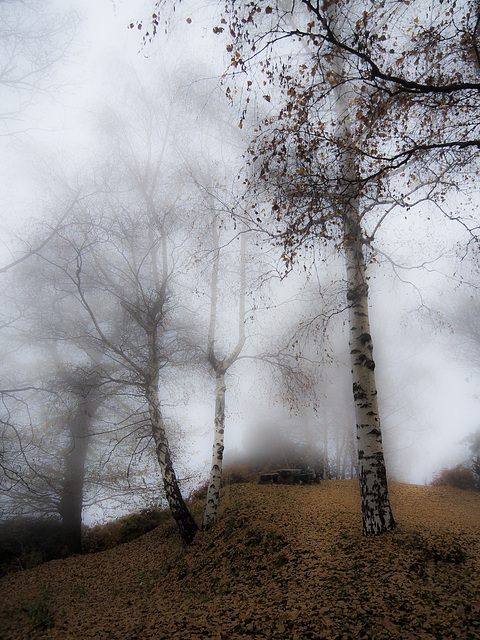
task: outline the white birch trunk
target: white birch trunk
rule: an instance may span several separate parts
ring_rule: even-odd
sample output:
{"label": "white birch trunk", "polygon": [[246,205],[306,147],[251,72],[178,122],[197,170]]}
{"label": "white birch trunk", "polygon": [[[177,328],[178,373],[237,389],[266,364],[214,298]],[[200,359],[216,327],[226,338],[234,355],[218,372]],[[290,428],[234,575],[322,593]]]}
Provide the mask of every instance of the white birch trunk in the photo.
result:
{"label": "white birch trunk", "polygon": [[[333,70],[337,78],[333,93],[335,100],[334,108],[337,116],[337,143],[343,146],[339,169],[340,174],[339,185],[341,196],[339,204],[343,218],[343,237],[346,267],[347,295],[349,314],[350,349],[356,422],[358,469],[364,535],[378,535],[396,527],[390,505],[378,407],[373,355],[373,344],[369,326],[368,287],[366,277],[366,267],[359,201],[360,187],[357,168],[357,160],[352,150],[351,111],[348,90],[343,81],[345,74],[345,60],[336,55],[333,64]],[[336,14],[336,6],[333,2],[326,13],[340,31],[343,18]]]}
{"label": "white birch trunk", "polygon": [[212,222],[213,241],[215,253],[215,261],[212,268],[211,285],[210,319],[207,349],[207,357],[216,378],[216,391],[214,429],[214,437],[211,470],[202,525],[202,530],[207,530],[216,522],[219,503],[223,464],[225,421],[225,400],[226,388],[225,375],[229,368],[238,358],[245,344],[245,312],[246,282],[245,265],[246,237],[243,233],[241,237],[240,275],[238,320],[238,342],[228,358],[218,359],[215,348],[215,341],[217,317],[218,283],[220,257],[217,221],[216,216]]}
{"label": "white birch trunk", "polygon": [[[373,355],[373,345],[370,331],[368,309],[368,291],[362,229],[359,208],[359,190],[355,160],[351,152],[350,105],[346,93],[348,89],[343,82],[345,59],[338,56],[334,56],[332,68],[338,79],[334,88],[332,110],[337,116],[336,127],[338,144],[344,143],[343,157],[340,162],[340,185],[343,196],[339,205],[344,222],[343,231],[347,278],[347,297],[349,305],[350,347],[356,422],[358,469],[362,507],[363,529],[365,535],[377,535],[396,527],[390,506],[378,408]],[[340,32],[345,19],[335,2],[323,3],[326,16],[331,26]],[[313,53],[307,45],[307,53]]]}
{"label": "white birch trunk", "polygon": [[198,530],[198,526],[186,506],[180,491],[171,458],[169,445],[165,429],[159,401],[157,384],[154,382],[147,385],[146,394],[153,438],[155,443],[157,457],[161,471],[167,502],[178,527],[183,542],[186,546],[191,543]]}
{"label": "white birch trunk", "polygon": [[395,523],[390,505],[378,407],[372,337],[370,331],[368,305],[368,287],[366,279],[366,267],[363,250],[363,238],[358,215],[354,216],[356,211],[349,210],[345,217],[344,236],[347,279],[347,296],[349,311],[350,348],[356,420],[358,471],[362,508],[363,530],[364,535],[378,535],[395,527]]}
{"label": "white birch trunk", "polygon": [[216,396],[214,430],[214,440],[212,454],[212,462],[205,509],[203,518],[202,529],[206,530],[212,526],[216,521],[219,502],[219,496],[221,485],[224,447],[225,415],[225,395],[226,391],[225,378],[225,374],[223,370],[219,370],[216,375]]}
{"label": "white birch trunk", "polygon": [[139,313],[135,314],[130,311],[144,330],[147,338],[148,352],[148,361],[144,379],[144,389],[149,413],[151,429],[155,444],[157,459],[160,467],[166,498],[173,517],[175,520],[184,544],[189,545],[195,537],[198,527],[183,499],[174,470],[167,436],[163,419],[158,391],[159,382],[160,360],[159,348],[157,342],[157,334],[163,314],[163,308],[166,298],[166,275],[164,274],[162,283],[157,282],[157,302],[153,305],[154,310],[149,309],[143,319]]}

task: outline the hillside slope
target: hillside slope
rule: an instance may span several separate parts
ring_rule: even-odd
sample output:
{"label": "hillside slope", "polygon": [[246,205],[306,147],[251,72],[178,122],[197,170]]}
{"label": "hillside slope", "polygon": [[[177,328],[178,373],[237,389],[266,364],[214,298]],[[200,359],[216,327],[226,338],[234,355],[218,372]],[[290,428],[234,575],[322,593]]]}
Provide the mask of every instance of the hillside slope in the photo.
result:
{"label": "hillside slope", "polygon": [[315,639],[414,639],[480,638],[480,495],[451,489],[392,484],[391,499],[398,526],[396,531],[375,539],[362,537],[358,489],[355,481],[328,481],[318,486],[234,485],[224,490],[219,524],[211,531],[200,534],[186,551],[180,546],[173,523],[163,525],[133,542],[100,554],[53,561],[32,570],[7,576],[0,581],[0,637],[4,640],[28,639],[125,640],[143,639],[176,640],[235,640],[242,638],[296,640]]}

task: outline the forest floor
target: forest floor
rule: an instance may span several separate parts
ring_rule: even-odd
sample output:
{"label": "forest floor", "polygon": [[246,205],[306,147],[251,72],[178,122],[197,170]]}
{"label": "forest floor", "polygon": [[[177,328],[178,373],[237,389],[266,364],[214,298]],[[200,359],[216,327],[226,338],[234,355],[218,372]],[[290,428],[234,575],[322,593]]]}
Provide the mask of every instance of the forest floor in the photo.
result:
{"label": "forest floor", "polygon": [[0,582],[0,639],[5,640],[130,640],[139,639],[178,640],[232,640],[253,638],[278,640],[447,639],[480,639],[480,495],[444,487],[427,487],[392,483],[390,493],[398,529],[375,539],[362,537],[358,485],[355,481],[328,481],[315,486],[233,485],[223,490],[219,523],[209,532],[199,534],[187,550],[181,546],[172,520],[136,540],[102,553],[55,560],[35,568],[6,576]]}

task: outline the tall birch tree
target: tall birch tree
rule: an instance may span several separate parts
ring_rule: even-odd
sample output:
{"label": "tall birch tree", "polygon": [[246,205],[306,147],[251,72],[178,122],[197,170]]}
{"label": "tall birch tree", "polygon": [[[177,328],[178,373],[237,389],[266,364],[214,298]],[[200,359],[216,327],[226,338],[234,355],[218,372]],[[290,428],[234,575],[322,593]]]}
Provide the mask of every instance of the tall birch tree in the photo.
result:
{"label": "tall birch tree", "polygon": [[215,378],[215,404],[214,437],[211,468],[205,508],[202,525],[203,530],[210,528],[216,521],[221,483],[223,462],[225,425],[225,413],[226,375],[231,366],[236,362],[244,347],[246,338],[245,329],[246,273],[246,232],[240,234],[240,254],[238,262],[239,285],[237,318],[238,322],[237,340],[228,355],[224,353],[220,354],[217,338],[219,319],[219,305],[222,301],[219,282],[219,272],[221,268],[222,252],[219,241],[219,219],[215,214],[211,224],[213,244],[213,260],[210,284],[210,313],[207,348],[207,359]]}
{"label": "tall birch tree", "polygon": [[[261,142],[252,144],[253,165],[260,180],[265,186],[278,227],[286,221],[287,228],[280,234],[284,243],[286,263],[289,269],[304,242],[313,237],[322,242],[333,241],[345,257],[346,293],[349,322],[349,339],[354,402],[355,408],[358,466],[364,535],[377,535],[394,528],[395,522],[390,505],[378,406],[373,347],[369,318],[367,264],[365,234],[363,224],[361,171],[353,142],[358,133],[351,129],[350,87],[346,82],[349,72],[348,61],[332,47],[326,54],[330,84],[324,96],[328,110],[322,117],[330,117],[329,132],[324,122],[316,121],[316,131],[311,130],[312,119],[307,106],[296,102],[295,82],[302,83],[301,76],[291,76],[284,70],[280,71],[289,103],[280,109],[279,117],[271,120]],[[327,9],[328,18],[341,31],[344,18],[333,2]],[[303,122],[302,133],[310,137],[307,144],[298,132],[297,118]],[[312,50],[304,45],[303,57],[312,58]],[[290,152],[292,140],[297,148]],[[257,215],[257,223],[263,226],[261,218]],[[255,192],[265,195],[254,185]],[[290,115],[295,107],[293,123]],[[322,191],[320,197],[316,192],[320,187]],[[272,154],[274,148],[279,150],[276,155]],[[277,97],[267,96],[271,102]],[[328,145],[321,145],[326,137]],[[295,24],[289,16],[290,25]]]}
{"label": "tall birch tree", "polygon": [[355,406],[358,465],[358,474],[362,504],[363,530],[365,535],[377,535],[396,527],[390,505],[386,470],[384,458],[373,354],[373,344],[370,327],[367,270],[364,247],[365,243],[362,222],[360,177],[356,158],[351,149],[352,132],[349,125],[350,113],[348,97],[343,80],[346,74],[341,60],[337,58],[334,72],[336,76],[333,94],[336,110],[335,137],[343,151],[339,157],[339,197],[340,216],[343,222],[340,232],[345,256],[347,299],[349,322],[349,339],[354,402]]}

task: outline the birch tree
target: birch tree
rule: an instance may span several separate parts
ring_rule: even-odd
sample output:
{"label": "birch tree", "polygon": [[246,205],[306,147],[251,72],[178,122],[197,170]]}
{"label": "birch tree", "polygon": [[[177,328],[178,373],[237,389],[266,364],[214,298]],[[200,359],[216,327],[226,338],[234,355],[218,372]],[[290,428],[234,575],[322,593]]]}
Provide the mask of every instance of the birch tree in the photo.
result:
{"label": "birch tree", "polygon": [[[390,218],[403,211],[408,220],[415,214],[427,222],[437,214],[458,225],[454,231],[468,247],[476,245],[479,225],[475,215],[465,205],[462,211],[450,211],[446,194],[461,182],[467,191],[478,175],[479,123],[479,16],[477,3],[452,0],[434,4],[341,0],[227,4],[215,32],[226,35],[232,70],[238,78],[225,81],[227,95],[242,94],[247,105],[263,98],[271,107],[270,116],[258,127],[250,151],[258,182],[254,188],[259,205],[250,222],[258,227],[269,228],[274,241],[284,241],[286,268],[323,243],[330,242],[346,257],[346,294],[349,308],[350,338],[364,524],[364,532],[376,534],[393,527],[383,458],[368,313],[368,267],[386,253],[379,240]],[[166,2],[156,2],[149,32],[151,38],[165,16]]]}
{"label": "birch tree", "polygon": [[375,375],[375,366],[369,316],[367,269],[364,247],[364,235],[362,227],[362,214],[360,200],[359,176],[356,157],[349,151],[352,134],[349,124],[349,106],[343,83],[345,75],[343,66],[335,68],[336,80],[333,96],[336,106],[336,139],[344,150],[338,166],[340,199],[338,205],[341,209],[344,227],[340,229],[345,257],[349,328],[350,336],[349,340],[353,383],[353,396],[355,405],[358,464],[364,535],[377,535],[396,527],[390,505],[382,439]]}
{"label": "birch tree", "polygon": [[210,313],[207,348],[207,358],[210,366],[215,376],[215,404],[214,437],[211,468],[206,501],[206,505],[202,525],[203,530],[210,528],[216,521],[221,483],[224,450],[226,375],[231,366],[236,362],[244,347],[246,338],[245,329],[246,272],[246,233],[240,233],[240,254],[238,262],[239,282],[237,320],[238,319],[237,341],[227,356],[224,352],[220,356],[217,338],[219,319],[219,304],[223,301],[221,295],[219,287],[219,271],[221,267],[222,253],[219,242],[219,219],[215,215],[211,223],[214,259],[210,282]]}
{"label": "birch tree", "polygon": [[115,384],[135,390],[145,402],[149,417],[149,424],[163,480],[165,495],[184,542],[188,544],[194,537],[197,527],[183,500],[173,465],[168,435],[159,394],[162,370],[171,365],[172,356],[178,349],[170,317],[172,308],[171,275],[167,253],[167,237],[160,217],[154,227],[149,216],[142,221],[136,216],[130,216],[125,209],[120,219],[103,217],[97,212],[95,220],[79,219],[77,237],[64,236],[66,257],[58,256],[50,259],[74,292],[83,322],[87,325],[82,342],[91,348],[101,351],[110,363],[109,379]]}
{"label": "birch tree", "polygon": [[[345,256],[346,282],[346,295],[349,318],[350,335],[349,339],[356,420],[358,466],[364,535],[377,535],[394,527],[395,523],[390,506],[378,408],[372,340],[369,322],[368,293],[364,232],[362,227],[361,182],[357,157],[352,148],[353,133],[350,126],[351,110],[345,80],[347,76],[346,61],[332,49],[329,67],[332,83],[325,96],[331,103],[330,109],[331,127],[327,148],[320,146],[327,126],[317,120],[317,130],[314,134],[309,127],[302,126],[302,134],[307,134],[312,148],[308,148],[290,120],[293,104],[289,103],[281,109],[272,129],[266,133],[253,153],[257,174],[268,190],[273,188],[274,193],[272,209],[279,227],[287,218],[287,229],[282,232],[287,266],[294,260],[298,249],[307,238],[315,236],[321,241],[334,241]],[[340,30],[344,17],[336,13],[333,3],[329,8],[328,17]],[[301,107],[292,99],[296,109],[293,120],[304,118],[311,125],[312,119],[306,107],[302,117],[298,113]],[[317,163],[319,156],[329,153],[326,175],[321,173],[322,165]],[[291,85],[286,91],[287,97],[295,94],[295,89]],[[290,153],[292,138],[297,148]],[[270,151],[279,146],[279,153],[272,155]],[[310,165],[308,169],[301,163],[305,159]],[[294,79],[289,76],[288,85]],[[324,179],[326,184],[318,185]],[[317,195],[319,187],[323,190]]]}

